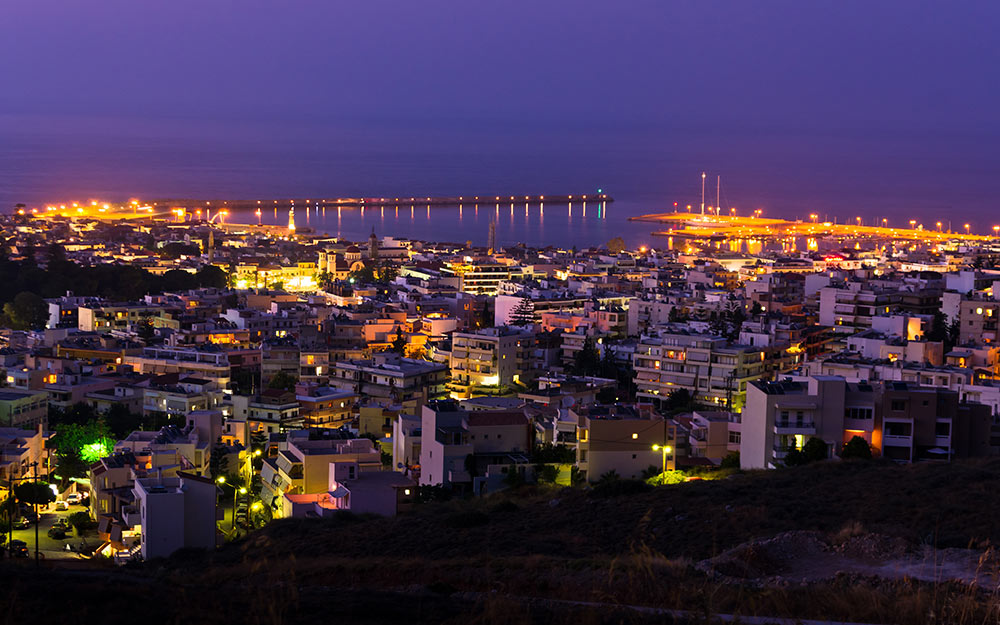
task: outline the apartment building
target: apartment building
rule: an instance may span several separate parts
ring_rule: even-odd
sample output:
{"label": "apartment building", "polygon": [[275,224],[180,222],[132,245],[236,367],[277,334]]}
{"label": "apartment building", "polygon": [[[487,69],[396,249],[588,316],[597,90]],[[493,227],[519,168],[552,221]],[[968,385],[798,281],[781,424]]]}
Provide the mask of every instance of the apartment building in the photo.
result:
{"label": "apartment building", "polygon": [[358,395],[351,391],[346,391],[326,386],[299,384],[296,388],[295,398],[299,405],[299,414],[305,427],[310,428],[338,428],[349,423],[353,419],[354,407],[359,399]]}
{"label": "apartment building", "polygon": [[176,348],[154,347],[147,348],[139,355],[129,355],[124,358],[124,363],[132,366],[136,373],[162,374],[175,373],[187,374],[212,381],[221,389],[228,389],[231,375],[230,355],[214,346],[205,346],[201,348]]}
{"label": "apartment building", "polygon": [[494,327],[472,332],[457,332],[452,335],[452,348],[450,360],[451,388],[453,398],[471,398],[477,389],[496,389],[510,386],[519,381],[525,370],[530,350],[534,345],[533,334],[506,327]]}
{"label": "apartment building", "polygon": [[307,429],[288,433],[285,448],[279,450],[275,458],[265,458],[261,472],[262,485],[261,498],[265,505],[270,505],[277,516],[284,513],[284,504],[282,498],[286,495],[313,495],[328,491],[329,465],[335,462],[354,462],[358,471],[381,470],[381,457],[371,440],[366,438],[348,439],[331,437],[311,438]]}
{"label": "apartment building", "polygon": [[124,515],[126,524],[139,532],[142,558],[147,561],[160,557],[168,557],[181,548],[214,549],[216,545],[217,493],[214,480],[185,472],[178,472],[177,477],[149,477],[136,480],[132,489],[135,500],[135,511]]}
{"label": "apartment building", "polygon": [[861,283],[851,282],[844,288],[830,286],[819,289],[819,324],[826,326],[832,326],[837,333],[849,334],[872,328],[872,317],[889,314],[899,301],[899,292],[864,288]]}
{"label": "apartment building", "polygon": [[616,405],[593,405],[588,408],[570,409],[570,417],[577,421],[576,465],[588,481],[595,482],[612,470],[621,478],[638,479],[649,468],[672,470],[676,468],[677,426],[665,418],[648,411],[641,411],[632,406]]}
{"label": "apartment building", "polygon": [[349,391],[380,405],[387,406],[400,405],[407,409],[415,412],[418,406],[444,393],[449,369],[443,364],[401,357],[393,352],[376,353],[371,359],[339,361],[333,364],[333,373],[330,379],[330,386],[345,391]]}
{"label": "apartment building", "polygon": [[35,428],[40,426],[44,428],[47,424],[48,410],[48,393],[44,391],[37,391],[17,390],[6,388],[0,390],[0,424],[9,428]]}
{"label": "apartment building", "polygon": [[633,366],[636,372],[637,395],[641,400],[656,404],[664,400],[675,390],[681,388],[688,390],[698,402],[726,407],[733,412],[740,412],[745,402],[748,383],[770,376],[780,363],[784,350],[731,344],[725,338],[709,335],[674,332],[663,332],[656,336],[645,336],[640,339],[633,357]]}
{"label": "apartment building", "polygon": [[960,404],[958,392],[903,382],[849,382],[839,376],[811,376],[775,382],[758,382],[750,384],[746,406],[741,416],[741,467],[746,468],[767,468],[780,465],[789,450],[802,448],[811,437],[823,440],[831,456],[856,435],[864,439],[872,446],[873,453],[903,462],[922,460],[987,455],[990,447],[990,408],[979,404]]}
{"label": "apartment building", "polygon": [[0,427],[0,486],[6,488],[10,480],[17,480],[25,477],[34,476],[36,472],[41,477],[48,476],[51,466],[50,451],[46,446],[53,434],[49,432],[45,432],[40,424],[33,429],[25,429],[13,427]]}
{"label": "apartment building", "polygon": [[522,411],[465,411],[453,400],[438,400],[421,407],[420,485],[441,485],[465,488],[472,485],[475,477],[485,475],[491,466],[527,464],[534,437],[529,421]]}
{"label": "apartment building", "polygon": [[301,414],[301,406],[297,398],[296,393],[282,389],[273,389],[269,388],[254,396],[232,395],[233,420],[245,422],[249,432],[257,432],[276,433],[301,428],[303,424],[303,418]]}

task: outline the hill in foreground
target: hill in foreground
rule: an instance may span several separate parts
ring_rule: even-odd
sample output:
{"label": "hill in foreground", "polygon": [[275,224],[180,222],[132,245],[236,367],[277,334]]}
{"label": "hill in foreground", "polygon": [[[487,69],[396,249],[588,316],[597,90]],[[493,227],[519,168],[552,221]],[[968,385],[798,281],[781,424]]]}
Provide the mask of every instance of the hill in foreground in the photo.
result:
{"label": "hill in foreground", "polygon": [[[225,622],[237,614],[259,623],[359,622],[364,623],[484,622],[687,622],[707,614],[808,618],[869,623],[983,622],[997,610],[994,546],[1000,538],[1000,460],[939,465],[898,466],[874,463],[832,462],[789,470],[738,474],[722,480],[689,483],[644,490],[625,484],[609,489],[519,489],[476,500],[421,505],[413,514],[390,519],[366,519],[346,515],[330,520],[283,520],[213,553],[189,553],[120,570],[51,571],[35,574],[20,565],[8,565],[2,571],[12,623],[60,617],[66,608],[49,602],[42,587],[88,598],[73,607],[78,618],[124,616],[153,605],[156,622]],[[921,561],[955,566],[919,570],[906,564]]]}

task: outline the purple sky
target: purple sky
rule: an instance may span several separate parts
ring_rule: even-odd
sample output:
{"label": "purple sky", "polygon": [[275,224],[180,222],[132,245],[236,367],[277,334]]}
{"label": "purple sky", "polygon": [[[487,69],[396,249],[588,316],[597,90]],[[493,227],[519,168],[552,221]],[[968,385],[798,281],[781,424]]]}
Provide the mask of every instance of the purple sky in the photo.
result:
{"label": "purple sky", "polygon": [[828,128],[877,126],[901,129],[976,131],[985,125],[995,129],[1000,49],[994,37],[1000,14],[998,2],[926,3],[911,0],[835,2],[541,1],[485,3],[435,0],[384,2],[172,0],[168,2],[50,0],[6,3],[0,34],[0,58],[5,58],[0,108],[4,113],[126,115],[148,120],[162,117],[280,119],[350,122],[471,124],[496,123],[629,126],[733,123],[764,128],[774,124]]}
{"label": "purple sky", "polygon": [[[785,183],[776,173],[812,170],[816,177],[794,193],[823,192],[851,185],[858,172],[886,168],[871,190],[899,195],[914,181],[928,207],[953,205],[951,187],[975,198],[996,197],[997,149],[1000,51],[994,31],[1000,20],[1000,1],[974,0],[953,4],[906,0],[858,1],[510,0],[489,3],[472,1],[200,0],[42,0],[5,3],[0,29],[0,201],[24,191],[32,200],[39,180],[51,187],[83,160],[63,163],[44,150],[67,152],[82,145],[119,146],[126,140],[164,152],[174,142],[193,152],[177,153],[176,161],[192,162],[211,147],[239,145],[242,150],[311,144],[366,144],[374,163],[380,154],[422,153],[425,160],[460,145],[494,155],[488,166],[498,180],[524,173],[501,165],[514,146],[550,146],[552,154],[586,153],[597,143],[611,156],[564,162],[551,178],[559,184],[596,179],[614,155],[637,154],[656,164],[643,173],[619,160],[617,168],[634,176],[604,182],[641,187],[660,198],[672,192],[676,182],[657,179],[667,166],[678,166],[685,182],[703,168],[726,170],[735,192],[759,202]],[[88,180],[115,176],[130,183],[121,193],[146,192],[158,166],[129,180],[126,165],[142,161],[132,153],[112,163],[105,150],[88,155]],[[360,191],[340,182],[327,192],[393,192],[381,170],[352,176]],[[175,167],[170,174],[178,195],[196,187]],[[471,178],[457,190],[484,187],[493,179]],[[3,155],[3,142],[28,149]],[[897,172],[888,165],[901,158],[911,159]],[[110,189],[104,181],[80,192]],[[59,139],[42,149],[36,138]],[[548,154],[537,157],[541,165],[554,162]]]}

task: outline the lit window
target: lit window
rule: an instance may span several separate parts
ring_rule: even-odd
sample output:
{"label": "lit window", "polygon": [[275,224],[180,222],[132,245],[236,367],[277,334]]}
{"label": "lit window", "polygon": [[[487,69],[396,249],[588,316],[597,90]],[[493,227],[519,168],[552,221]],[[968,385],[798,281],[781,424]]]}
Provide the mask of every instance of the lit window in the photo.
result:
{"label": "lit window", "polygon": [[636,439],[638,438],[638,434],[636,433],[632,433],[632,439]]}

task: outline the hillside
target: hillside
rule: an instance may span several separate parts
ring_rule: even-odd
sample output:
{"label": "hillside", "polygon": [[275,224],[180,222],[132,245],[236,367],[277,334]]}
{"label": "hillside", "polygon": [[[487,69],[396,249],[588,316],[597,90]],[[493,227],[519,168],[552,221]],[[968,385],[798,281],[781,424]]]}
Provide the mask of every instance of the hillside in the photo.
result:
{"label": "hillside", "polygon": [[[49,572],[36,578],[18,563],[2,569],[11,623],[60,613],[31,582],[34,578],[87,597],[78,615],[100,617],[131,612],[130,601],[155,606],[165,622],[223,622],[237,610],[259,623],[323,622],[339,615],[349,622],[380,623],[405,622],[661,622],[667,617],[611,608],[526,601],[529,597],[678,609],[704,613],[831,618],[860,622],[924,623],[932,612],[939,622],[979,622],[997,599],[980,585],[879,578],[840,570],[805,581],[782,578],[774,544],[786,545],[787,559],[800,563],[847,555],[874,567],[888,551],[947,553],[973,558],[1000,540],[1000,459],[982,462],[902,467],[875,463],[833,462],[787,470],[736,475],[723,480],[682,484],[619,496],[600,496],[599,491],[523,489],[477,500],[422,505],[415,513],[393,519],[362,519],[347,515],[331,520],[285,520],[211,554],[191,553],[120,570]],[[722,554],[729,559],[725,575],[697,563]],[[811,551],[795,552],[806,530]],[[991,555],[979,561],[978,569],[996,567]],[[765,573],[743,579],[748,567]],[[741,569],[733,578],[733,553]],[[762,541],[777,536],[786,542]]]}

